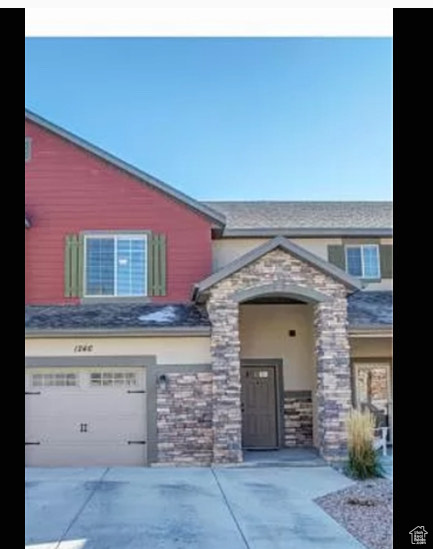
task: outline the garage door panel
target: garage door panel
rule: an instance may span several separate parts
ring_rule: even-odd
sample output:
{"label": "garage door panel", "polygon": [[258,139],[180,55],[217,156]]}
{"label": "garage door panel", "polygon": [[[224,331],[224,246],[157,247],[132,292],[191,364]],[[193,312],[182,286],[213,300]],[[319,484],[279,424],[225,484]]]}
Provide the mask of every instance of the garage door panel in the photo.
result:
{"label": "garage door panel", "polygon": [[145,446],[141,445],[115,444],[70,444],[51,443],[50,445],[26,446],[26,464],[29,466],[45,466],[49,467],[53,466],[66,467],[107,466],[111,464],[115,464],[119,466],[142,466],[145,461]]}
{"label": "garage door panel", "polygon": [[26,405],[27,409],[33,416],[48,415],[57,415],[61,411],[62,418],[71,416],[76,417],[79,415],[84,416],[89,414],[94,415],[106,415],[108,410],[121,415],[128,414],[135,414],[139,408],[143,408],[144,397],[144,393],[137,393],[129,394],[125,391],[116,390],[104,391],[94,390],[96,391],[76,391],[70,392],[42,391],[40,395],[31,395],[26,398]]}
{"label": "garage door panel", "polygon": [[66,378],[62,369],[46,368],[38,372],[28,372],[26,378],[26,442],[39,443],[26,446],[26,464],[42,466],[129,465],[144,465],[146,455],[144,444],[128,444],[129,441],[144,442],[146,438],[146,395],[144,391],[144,382],[145,378],[143,370],[99,369],[76,369],[73,379],[70,368]]}
{"label": "garage door panel", "polygon": [[54,422],[52,417],[38,418],[27,423],[26,438],[28,441],[51,442],[68,442],[91,443],[97,441],[116,442],[121,442],[138,438],[143,439],[145,427],[143,422],[138,422],[135,416],[116,417],[115,424],[106,418],[98,418],[92,417],[90,421],[85,418],[74,418],[62,419],[60,427]]}

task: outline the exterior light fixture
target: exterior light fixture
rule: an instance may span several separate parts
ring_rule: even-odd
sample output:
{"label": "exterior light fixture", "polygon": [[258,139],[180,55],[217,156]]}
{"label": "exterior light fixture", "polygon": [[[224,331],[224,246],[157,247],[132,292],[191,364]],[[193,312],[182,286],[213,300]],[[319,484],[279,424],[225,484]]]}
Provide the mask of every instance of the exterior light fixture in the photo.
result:
{"label": "exterior light fixture", "polygon": [[158,376],[158,385],[161,390],[164,391],[167,389],[168,381],[168,379],[166,375],[164,374],[162,374]]}

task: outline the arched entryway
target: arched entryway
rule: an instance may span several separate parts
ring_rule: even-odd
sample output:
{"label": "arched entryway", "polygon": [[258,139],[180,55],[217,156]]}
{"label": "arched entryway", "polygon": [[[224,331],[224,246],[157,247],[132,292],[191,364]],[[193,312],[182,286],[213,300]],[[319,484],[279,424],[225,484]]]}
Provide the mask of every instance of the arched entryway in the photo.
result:
{"label": "arched entryway", "polygon": [[[310,355],[314,368],[312,372],[311,402],[314,441],[324,458],[337,459],[345,453],[346,447],[345,418],[351,405],[351,389],[347,324],[347,296],[349,292],[359,288],[359,284],[340,270],[329,267],[327,263],[309,253],[305,253],[285,239],[278,238],[260,247],[205,281],[197,289],[196,296],[205,302],[212,325],[211,350],[213,377],[213,422],[214,444],[213,457],[215,462],[234,462],[242,460],[242,434],[243,430],[241,370],[247,332],[243,329],[244,308],[283,305],[287,307],[299,306],[305,313],[311,331],[310,346]],[[284,368],[284,356],[271,356],[263,358],[282,360]],[[281,320],[278,324],[278,331],[286,330]],[[268,310],[268,319],[273,317]],[[267,321],[263,315],[263,326]]]}
{"label": "arched entryway", "polygon": [[308,448],[317,445],[316,424],[317,411],[315,395],[316,389],[316,370],[314,348],[314,304],[326,300],[325,294],[292,285],[280,285],[277,289],[271,284],[240,291],[237,295],[239,307],[240,368],[241,380],[242,446],[244,450],[292,448]]}

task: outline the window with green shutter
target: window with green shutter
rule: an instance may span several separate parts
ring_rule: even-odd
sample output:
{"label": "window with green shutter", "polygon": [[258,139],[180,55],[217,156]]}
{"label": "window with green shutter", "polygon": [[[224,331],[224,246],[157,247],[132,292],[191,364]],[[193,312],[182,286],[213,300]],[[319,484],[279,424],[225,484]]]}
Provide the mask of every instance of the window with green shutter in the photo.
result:
{"label": "window with green shutter", "polygon": [[102,298],[161,296],[166,295],[166,242],[165,235],[153,234],[149,232],[122,234],[105,233],[77,235],[68,235],[66,239],[65,258],[65,296],[72,297]]}
{"label": "window with green shutter", "polygon": [[392,245],[385,245],[379,244],[379,238],[375,241],[371,241],[365,240],[362,244],[328,245],[328,261],[334,265],[340,268],[353,276],[360,278],[366,281],[378,281],[392,278]]}
{"label": "window with green shutter", "polygon": [[346,270],[350,275],[367,280],[380,280],[380,275],[379,245],[375,244],[363,244],[361,245],[349,245],[345,246],[346,260]]}

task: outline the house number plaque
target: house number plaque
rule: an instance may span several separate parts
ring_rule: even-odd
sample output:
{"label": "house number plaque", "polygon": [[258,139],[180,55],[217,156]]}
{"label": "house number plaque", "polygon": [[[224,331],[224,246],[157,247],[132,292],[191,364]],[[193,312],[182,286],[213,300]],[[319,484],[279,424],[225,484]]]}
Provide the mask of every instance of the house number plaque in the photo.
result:
{"label": "house number plaque", "polygon": [[91,352],[93,351],[93,345],[91,344],[78,344],[80,345],[75,345],[73,350],[75,354],[76,353],[80,353]]}

